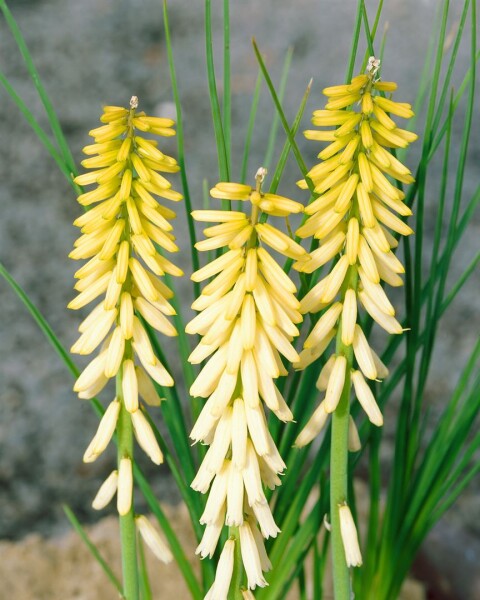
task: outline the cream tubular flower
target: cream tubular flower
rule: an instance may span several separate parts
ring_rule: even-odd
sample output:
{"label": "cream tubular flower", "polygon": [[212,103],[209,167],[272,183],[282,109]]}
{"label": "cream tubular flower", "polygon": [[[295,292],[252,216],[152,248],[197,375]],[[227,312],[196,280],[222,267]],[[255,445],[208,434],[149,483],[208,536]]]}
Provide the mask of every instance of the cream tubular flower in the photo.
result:
{"label": "cream tubular flower", "polygon": [[[329,143],[319,154],[321,161],[307,173],[318,197],[304,210],[308,217],[296,233],[302,238],[314,236],[320,243],[307,260],[298,261],[294,266],[299,272],[310,273],[332,260],[330,272],[316,283],[301,301],[300,310],[303,314],[323,311],[306,340],[297,368],[305,368],[325,351],[333,337],[337,337],[335,360],[328,360],[316,384],[320,390],[326,390],[325,411],[332,412],[336,409],[346,380],[353,382],[356,395],[372,423],[381,427],[383,419],[372,393],[364,378],[371,379],[384,378],[388,372],[371,348],[357,320],[359,311],[363,309],[389,334],[400,334],[403,330],[395,315],[395,310],[383,288],[383,284],[401,285],[404,268],[392,250],[398,245],[395,235],[410,235],[414,231],[402,220],[412,214],[411,209],[404,203],[405,195],[397,186],[397,181],[407,185],[414,181],[411,172],[392,154],[390,149],[405,148],[418,137],[412,132],[399,128],[392,117],[409,118],[414,115],[409,104],[396,102],[384,95],[397,89],[395,83],[381,81],[377,75],[380,62],[372,58],[366,73],[353,78],[350,83],[326,88],[324,92],[328,99],[325,109],[314,111],[312,123],[323,129],[305,131],[307,139]],[[317,411],[297,440],[297,445],[301,445],[323,426],[322,411]],[[358,446],[352,429],[351,447]],[[306,181],[300,181],[300,188],[307,188]]]}
{"label": "cream tubular flower", "polygon": [[[239,543],[250,588],[267,585],[262,573],[269,565],[262,542],[260,550],[256,536],[275,537],[279,532],[264,494],[264,485],[273,488],[281,483],[279,477],[285,467],[267,427],[265,406],[284,422],[294,418],[275,384],[275,379],[286,373],[281,357],[295,363],[301,360],[292,343],[298,332],[297,324],[301,322],[300,303],[295,297],[296,287],[272,256],[270,249],[299,261],[309,258],[304,249],[272,224],[263,222],[262,215],[286,217],[303,211],[302,205],[287,198],[261,191],[265,170],[259,169],[256,179],[256,188],[236,183],[218,183],[210,192],[214,198],[242,201],[247,211],[204,210],[191,213],[196,221],[213,224],[205,229],[205,240],[196,243],[198,251],[224,249],[224,253],[194,273],[192,280],[207,283],[192,307],[200,312],[185,328],[188,333],[201,335],[201,341],[188,359],[193,363],[206,362],[190,389],[191,395],[206,398],[206,402],[191,433],[191,439],[210,445],[209,449],[192,484],[193,489],[210,494],[200,522],[207,525],[203,539],[197,551],[203,556],[212,555],[220,535],[220,515],[224,524],[239,529],[234,543]],[[215,583],[211,598],[217,597],[219,586]]]}
{"label": "cream tubular flower", "polygon": [[[89,209],[73,223],[82,230],[69,257],[88,261],[75,273],[77,296],[69,303],[69,308],[79,309],[94,301],[96,305],[79,327],[80,337],[70,350],[81,355],[91,354],[100,346],[100,352],[87,366],[76,381],[74,388],[81,398],[92,398],[104,388],[110,378],[117,377],[117,399],[109,405],[94,438],[85,453],[84,460],[91,463],[105,449],[115,430],[121,411],[130,413],[138,443],[156,464],[161,464],[163,457],[150,425],[139,408],[139,399],[152,406],[159,406],[160,398],[151,379],[161,386],[173,386],[173,380],[153,351],[144,322],[168,337],[177,334],[168,317],[176,313],[169,302],[174,293],[158,278],[167,273],[178,277],[182,272],[163,255],[177,250],[170,220],[176,217],[172,210],[161,205],[158,198],[178,202],[182,197],[161,173],[175,173],[179,168],[175,160],[159,151],[157,140],[145,138],[144,133],[163,136],[174,135],[173,120],[147,116],[137,110],[138,99],[132,96],[130,109],[106,105],[100,119],[103,125],[89,132],[95,142],[82,150],[88,157],[81,163],[88,171],[74,179],[79,186],[94,186],[78,197],[79,204]],[[119,513],[128,513],[131,501],[131,450],[120,461],[118,478]],[[99,507],[105,501],[96,499],[95,504]]]}
{"label": "cream tubular flower", "polygon": [[120,463],[118,473],[117,507],[119,515],[124,516],[129,512],[132,506],[133,496],[133,479],[132,462],[130,458],[125,457],[120,460]]}
{"label": "cream tubular flower", "polygon": [[255,589],[256,586],[265,587],[267,583],[263,575],[260,557],[256,543],[252,532],[249,523],[245,521],[239,528],[240,543],[243,563],[247,576],[249,589]]}
{"label": "cream tubular flower", "polygon": [[143,515],[137,515],[135,518],[136,527],[146,544],[160,561],[165,563],[169,563],[173,560],[173,556],[167,545],[148,519]]}
{"label": "cream tubular flower", "polygon": [[115,430],[120,409],[120,403],[115,399],[107,408],[101,420],[96,433],[89,446],[84,454],[83,461],[87,463],[92,462],[105,450]]}
{"label": "cream tubular flower", "polygon": [[118,471],[114,469],[104,482],[99,489],[92,503],[92,507],[96,510],[100,510],[106,507],[110,502],[114,496],[117,491],[118,483]]}
{"label": "cream tubular flower", "polygon": [[215,579],[213,584],[206,596],[206,600],[224,600],[227,598],[233,572],[234,562],[235,541],[232,539],[228,539],[225,543],[224,547],[221,553],[217,568]]}
{"label": "cream tubular flower", "polygon": [[362,565],[362,557],[359,545],[357,530],[350,510],[347,504],[339,506],[340,529],[346,558],[347,566],[352,567],[358,567]]}

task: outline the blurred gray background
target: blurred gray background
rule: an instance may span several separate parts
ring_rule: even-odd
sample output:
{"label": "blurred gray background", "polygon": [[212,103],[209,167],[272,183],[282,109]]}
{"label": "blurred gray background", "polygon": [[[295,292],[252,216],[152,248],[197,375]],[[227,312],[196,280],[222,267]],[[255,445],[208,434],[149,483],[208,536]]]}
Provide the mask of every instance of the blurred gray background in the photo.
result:
{"label": "blurred gray background", "polygon": [[[96,426],[96,419],[89,405],[75,398],[70,375],[9,287],[0,279],[0,537],[17,539],[32,531],[51,534],[67,527],[60,503],[69,503],[84,521],[94,518],[88,508],[96,489],[113,464],[113,451],[88,467],[80,461]],[[17,0],[10,2],[78,164],[89,129],[96,127],[103,103],[126,105],[132,94],[139,95],[141,108],[152,114],[174,115],[162,20],[162,3],[158,0]],[[77,234],[71,223],[81,212],[71,188],[7,95],[1,88],[0,136],[2,158],[0,162],[0,259],[50,322],[66,349],[72,345],[81,316],[65,308],[72,296],[73,274],[78,265],[66,258]],[[323,105],[322,88],[344,80],[357,1],[307,0],[231,0],[231,25],[234,177],[238,177],[251,98],[258,70],[250,41],[255,36],[277,86],[286,50],[292,45],[294,52],[284,105],[292,119],[311,76],[314,81],[302,128],[308,128],[310,111]],[[203,1],[174,0],[170,2],[171,30],[184,117],[187,167],[194,207],[201,206],[203,178],[213,185],[218,177],[205,68]],[[439,2],[432,0],[386,0],[379,33],[388,28],[382,77],[399,83],[398,100],[413,102]],[[443,321],[427,393],[434,414],[447,398],[479,332],[479,274],[475,274]],[[444,555],[459,559],[450,569],[455,573],[471,572],[478,547],[480,511],[477,480],[434,535],[434,565]],[[48,126],[41,104],[4,20],[0,17],[0,67],[44,128]],[[255,128],[249,172],[252,177],[265,154],[273,111],[271,100],[264,85]],[[469,198],[478,184],[479,142],[477,104],[465,184],[465,198]],[[476,218],[455,258],[452,281],[478,249],[479,222]],[[426,222],[427,235],[433,230],[440,172],[438,167],[429,180]],[[165,468],[149,471],[162,499],[176,501],[176,495]],[[176,230],[183,252],[175,259],[191,274],[185,220],[180,206]],[[212,0],[218,79],[221,88],[221,1]],[[300,173],[291,159],[279,192],[302,200],[306,197],[293,186]],[[463,76],[470,56],[467,38],[460,48],[458,73]],[[308,164],[313,164],[316,146],[298,137],[299,145]],[[449,31],[454,31],[463,1],[452,1]],[[179,285],[186,309],[192,301],[188,277]],[[176,156],[175,139],[163,142],[166,152]],[[285,139],[280,128],[274,161]],[[462,122],[460,114],[454,134],[458,139]],[[367,3],[372,19],[376,1]],[[180,189],[180,177],[173,176],[175,188]],[[460,75],[452,80],[455,87],[461,79]],[[430,256],[427,242],[425,265]]]}

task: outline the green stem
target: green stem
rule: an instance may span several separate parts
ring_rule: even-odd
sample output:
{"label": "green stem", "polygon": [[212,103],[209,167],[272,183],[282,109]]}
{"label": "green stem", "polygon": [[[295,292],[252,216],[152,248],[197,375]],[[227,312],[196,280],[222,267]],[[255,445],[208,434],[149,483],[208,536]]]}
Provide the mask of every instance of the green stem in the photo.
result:
{"label": "green stem", "polygon": [[243,577],[243,563],[241,553],[240,540],[238,527],[229,527],[229,539],[234,539],[235,543],[234,558],[234,564],[231,582],[228,595],[228,600],[241,600],[244,598],[241,590]]}
{"label": "green stem", "polygon": [[[136,530],[134,518],[134,514],[133,497],[131,507],[127,514],[119,517],[120,525],[121,548],[122,560],[123,586],[124,594],[126,600],[139,600],[138,569],[136,551]],[[124,458],[130,458],[133,467],[133,430],[131,418],[123,403],[122,382],[122,370],[117,374],[116,383],[117,398],[121,405],[117,426],[118,451],[117,453],[119,467],[120,461]]]}
{"label": "green stem", "polygon": [[332,425],[330,471],[330,514],[332,530],[332,553],[334,589],[335,600],[351,600],[351,585],[349,569],[346,562],[345,552],[340,529],[339,506],[348,501],[348,437],[350,404],[351,372],[353,360],[353,353],[352,346],[345,346],[341,340],[341,321],[337,336],[336,355],[344,355],[347,361],[344,386],[338,406],[332,415]]}
{"label": "green stem", "polygon": [[351,596],[350,589],[350,578],[349,571],[346,561],[344,548],[340,530],[339,506],[347,500],[348,477],[347,479],[348,455],[349,398],[350,386],[350,365],[347,365],[346,381],[340,402],[332,417],[331,458],[331,473],[330,508],[332,531],[332,552],[335,600],[349,600]]}

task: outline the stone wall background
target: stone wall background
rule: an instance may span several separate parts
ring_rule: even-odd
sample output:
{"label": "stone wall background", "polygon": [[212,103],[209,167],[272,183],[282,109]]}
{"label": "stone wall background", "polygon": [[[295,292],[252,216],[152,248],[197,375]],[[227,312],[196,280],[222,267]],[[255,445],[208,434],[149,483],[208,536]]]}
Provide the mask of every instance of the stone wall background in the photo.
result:
{"label": "stone wall background", "polygon": [[[84,466],[80,459],[95,429],[96,419],[89,406],[74,397],[70,375],[7,284],[0,280],[0,537],[17,539],[32,531],[50,535],[67,527],[60,503],[67,502],[84,521],[96,518],[88,508],[95,491],[113,462],[113,451],[93,465]],[[78,164],[89,129],[96,127],[102,104],[126,104],[133,93],[147,112],[163,114],[173,111],[163,32],[161,2],[154,0],[11,0],[11,9],[21,28]],[[0,258],[48,320],[67,349],[75,339],[80,316],[65,308],[72,295],[74,263],[66,258],[77,234],[71,224],[80,210],[66,181],[2,88],[0,120]],[[357,1],[305,0],[231,0],[234,175],[239,172],[249,108],[258,69],[249,39],[255,35],[277,85],[286,50],[295,47],[285,102],[290,118],[294,115],[310,77],[315,77],[303,124],[306,129],[310,112],[323,104],[322,87],[343,81]],[[202,1],[171,0],[170,19],[180,90],[184,111],[187,167],[194,206],[202,205],[201,180],[217,181],[217,168],[205,70]],[[382,75],[399,82],[399,98],[413,102],[438,4],[435,0],[388,0],[379,30],[389,25]],[[438,342],[427,393],[434,415],[447,397],[479,333],[478,272],[446,315]],[[0,18],[0,66],[42,125],[48,126],[40,102],[4,21]],[[449,516],[445,526],[468,536],[478,549],[480,513],[477,480]],[[249,171],[252,176],[265,155],[273,107],[264,86],[257,119]],[[478,249],[479,221],[477,216],[454,260],[452,282]],[[465,198],[478,186],[479,141],[477,107],[465,183]],[[425,266],[429,258],[429,242],[435,217],[440,170],[431,173],[427,206]],[[176,493],[165,468],[148,470],[163,501],[177,501]],[[181,209],[176,230],[184,251],[178,259],[188,276],[191,271],[188,258],[185,221]],[[279,193],[304,198],[292,183],[300,176],[291,159]],[[215,40],[221,40],[221,2],[213,0]],[[187,312],[192,299],[187,276],[179,287]],[[314,162],[314,147],[299,137],[300,147],[308,163]],[[459,63],[468,68],[468,38],[460,47]],[[462,2],[452,2],[450,26],[457,24]],[[221,81],[221,45],[217,45],[217,77]],[[176,155],[175,140],[166,142],[166,151]],[[280,128],[275,158],[284,139]],[[367,1],[371,16],[377,3]],[[461,119],[453,137],[459,140]],[[396,418],[392,408],[388,419]]]}

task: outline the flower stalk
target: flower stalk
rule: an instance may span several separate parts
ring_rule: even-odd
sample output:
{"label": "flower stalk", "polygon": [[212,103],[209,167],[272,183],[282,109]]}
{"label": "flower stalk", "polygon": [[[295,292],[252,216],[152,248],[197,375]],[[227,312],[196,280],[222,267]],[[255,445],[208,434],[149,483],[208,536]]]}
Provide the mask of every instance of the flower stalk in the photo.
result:
{"label": "flower stalk", "polygon": [[[307,173],[318,196],[305,210],[309,217],[296,233],[303,238],[313,236],[319,240],[319,247],[312,252],[308,261],[299,262],[294,266],[300,272],[311,273],[333,260],[332,269],[302,299],[301,312],[323,312],[305,341],[297,368],[304,368],[319,358],[336,337],[335,352],[322,368],[316,387],[325,393],[325,397],[297,438],[296,445],[302,446],[311,441],[327,423],[327,414],[332,414],[330,506],[335,599],[349,600],[351,596],[350,567],[361,566],[362,559],[355,525],[348,506],[348,451],[358,451],[360,443],[355,424],[350,416],[350,395],[352,384],[357,398],[373,425],[382,426],[383,418],[370,388],[364,378],[376,381],[389,373],[368,343],[357,320],[359,308],[363,308],[388,334],[399,334],[403,331],[381,282],[395,286],[402,285],[403,266],[392,251],[399,243],[389,230],[400,235],[409,235],[414,232],[400,217],[411,216],[411,210],[403,201],[405,195],[388,178],[408,184],[414,182],[410,171],[384,148],[404,148],[418,136],[398,127],[390,115],[408,118],[414,115],[409,104],[395,102],[383,96],[397,89],[395,82],[382,82],[377,75],[381,62],[371,56],[365,73],[352,79],[350,83],[326,88],[323,93],[329,98],[324,110],[315,111],[312,120],[315,125],[334,129],[305,131],[306,138],[330,144],[317,155],[322,161]],[[306,182],[301,180],[299,186],[306,189]]]}
{"label": "flower stalk", "polygon": [[345,356],[347,363],[344,385],[338,405],[332,416],[331,454],[330,463],[330,511],[332,535],[332,555],[334,590],[336,600],[350,600],[350,575],[341,534],[339,507],[348,500],[348,442],[350,403],[350,371],[352,367],[353,355],[352,348],[344,345],[341,340],[341,324],[337,336],[336,354],[340,356]]}
{"label": "flower stalk", "polygon": [[[139,596],[139,584],[138,580],[136,530],[134,515],[133,501],[128,511],[124,514],[119,514],[121,549],[123,584],[124,593],[127,600],[137,600]],[[133,432],[132,421],[129,414],[124,405],[122,393],[122,375],[120,371],[116,377],[117,397],[121,405],[119,417],[117,423],[117,457],[118,465],[121,464],[122,459],[128,458],[133,463]]]}
{"label": "flower stalk", "polygon": [[229,527],[229,539],[235,540],[234,561],[232,578],[228,595],[228,600],[243,600],[242,590],[241,592],[244,573],[241,550],[239,530],[238,527]]}

